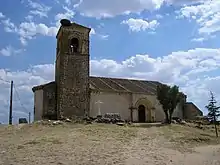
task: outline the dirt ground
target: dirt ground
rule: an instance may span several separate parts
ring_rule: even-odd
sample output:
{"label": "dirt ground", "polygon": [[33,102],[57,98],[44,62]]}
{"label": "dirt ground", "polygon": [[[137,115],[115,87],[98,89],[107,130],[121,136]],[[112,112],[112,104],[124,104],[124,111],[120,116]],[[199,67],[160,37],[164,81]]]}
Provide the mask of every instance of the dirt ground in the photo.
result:
{"label": "dirt ground", "polygon": [[185,126],[176,125],[146,128],[142,126],[131,127],[111,125],[94,124],[90,125],[74,124],[67,124],[55,126],[42,125],[38,124],[32,124],[34,125],[14,126],[10,127],[6,126],[0,126],[0,165],[22,165],[27,164],[36,165],[40,164],[51,165],[108,165],[112,164],[123,165],[220,165],[220,147],[219,139],[215,138],[214,132],[206,131]]}

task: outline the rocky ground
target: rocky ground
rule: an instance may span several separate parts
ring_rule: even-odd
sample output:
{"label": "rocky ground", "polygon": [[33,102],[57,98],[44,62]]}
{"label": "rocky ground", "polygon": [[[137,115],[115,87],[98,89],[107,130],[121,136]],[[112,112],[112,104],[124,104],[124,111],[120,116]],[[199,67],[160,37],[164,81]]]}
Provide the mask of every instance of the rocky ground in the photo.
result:
{"label": "rocky ground", "polygon": [[55,125],[37,124],[13,126],[0,126],[0,165],[7,165],[41,164],[50,165],[76,165],[80,164],[85,165],[106,165],[110,164],[125,165],[197,165],[215,165],[220,164],[220,146],[219,139],[216,139],[213,131],[207,130],[203,130],[187,126],[172,124],[171,126],[145,127],[145,125],[133,126],[119,126],[111,124],[92,124],[86,125],[80,124],[64,123],[66,124]]}

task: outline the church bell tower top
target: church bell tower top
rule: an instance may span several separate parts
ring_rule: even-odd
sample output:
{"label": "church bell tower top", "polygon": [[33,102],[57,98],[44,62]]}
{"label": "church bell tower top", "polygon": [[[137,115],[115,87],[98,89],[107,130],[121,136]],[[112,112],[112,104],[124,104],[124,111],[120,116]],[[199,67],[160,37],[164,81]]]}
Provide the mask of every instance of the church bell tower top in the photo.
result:
{"label": "church bell tower top", "polygon": [[62,29],[66,28],[64,29],[68,28],[67,29],[69,28],[70,29],[78,28],[83,30],[81,31],[87,31],[89,33],[91,30],[91,28],[78,24],[74,22],[69,21],[71,20],[65,19],[63,19],[60,21],[61,25],[56,36],[57,39],[62,30]]}

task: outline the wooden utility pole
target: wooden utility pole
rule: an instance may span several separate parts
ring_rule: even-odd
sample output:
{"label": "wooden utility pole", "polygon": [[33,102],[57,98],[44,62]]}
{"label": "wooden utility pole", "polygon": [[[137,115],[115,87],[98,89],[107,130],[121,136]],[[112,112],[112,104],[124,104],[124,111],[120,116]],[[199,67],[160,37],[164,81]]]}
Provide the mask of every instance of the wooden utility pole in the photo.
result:
{"label": "wooden utility pole", "polygon": [[29,112],[29,125],[31,122],[31,112]]}
{"label": "wooden utility pole", "polygon": [[216,115],[214,112],[214,123],[216,135],[217,138],[218,136],[218,132],[217,126],[216,122],[217,124]]}
{"label": "wooden utility pole", "polygon": [[10,100],[9,113],[9,125],[12,125],[12,107],[13,93],[13,81],[11,81],[11,85],[10,94]]}

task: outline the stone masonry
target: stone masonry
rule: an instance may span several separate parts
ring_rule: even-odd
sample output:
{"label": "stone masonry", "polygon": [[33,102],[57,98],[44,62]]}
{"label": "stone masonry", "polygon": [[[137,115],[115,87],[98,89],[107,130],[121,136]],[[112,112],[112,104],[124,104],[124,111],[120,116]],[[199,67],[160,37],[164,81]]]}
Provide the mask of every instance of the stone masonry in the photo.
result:
{"label": "stone masonry", "polygon": [[[84,117],[86,112],[89,112],[89,70],[89,35],[90,29],[86,27],[73,23],[72,22],[71,26],[61,26],[57,36],[58,47],[57,48],[56,66],[55,77],[57,93],[57,112],[58,118],[68,117],[69,118]],[[77,52],[73,52],[70,46],[72,39],[78,40],[77,48]]]}
{"label": "stone masonry", "polygon": [[[81,118],[87,116],[96,117],[99,112],[97,102],[101,100],[104,104],[101,105],[102,109],[102,114],[109,113],[118,113],[126,120],[130,120],[139,121],[138,107],[141,105],[145,106],[145,121],[161,121],[165,118],[163,116],[164,114],[162,108],[157,102],[156,92],[157,86],[162,83],[155,81],[148,81],[100,77],[89,77],[89,34],[91,29],[78,24],[72,23],[67,20],[61,20],[62,25],[59,30],[57,36],[57,46],[55,74],[55,81],[33,87],[32,89],[34,93],[34,112],[35,120],[46,119],[55,120],[65,118]],[[174,114],[177,117],[188,119],[192,119],[198,115],[202,115],[202,112],[192,103],[186,103],[186,95],[184,95],[183,102],[178,105]],[[134,107],[136,110],[130,112],[130,107]]]}
{"label": "stone masonry", "polygon": [[54,83],[50,83],[44,87],[43,94],[43,111],[44,109],[43,114],[44,118],[51,119],[53,120],[57,118],[56,105],[56,92],[55,94],[56,84]]}

